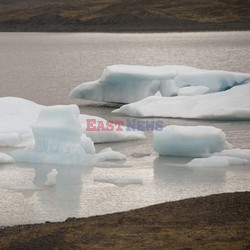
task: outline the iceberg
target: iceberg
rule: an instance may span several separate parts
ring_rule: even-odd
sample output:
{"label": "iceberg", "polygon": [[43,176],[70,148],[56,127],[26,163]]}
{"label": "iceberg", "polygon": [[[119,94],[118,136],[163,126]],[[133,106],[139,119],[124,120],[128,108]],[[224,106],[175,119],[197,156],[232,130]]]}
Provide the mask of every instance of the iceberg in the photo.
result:
{"label": "iceberg", "polygon": [[121,130],[121,131],[116,130],[110,131],[91,131],[87,130],[87,120],[93,120],[97,122],[101,122],[106,125],[107,121],[104,119],[99,117],[80,114],[79,118],[81,122],[83,131],[86,135],[92,139],[94,143],[114,142],[132,140],[144,139],[145,137],[144,133],[141,131],[127,131],[127,127],[123,126],[120,126]]}
{"label": "iceberg", "polygon": [[[148,66],[126,65],[115,65],[106,67],[100,79],[96,81],[83,83],[72,90],[69,97],[108,102],[125,103],[129,103],[138,101],[147,97],[161,94],[163,96],[175,96],[179,94],[184,95],[188,95],[198,93],[202,94],[223,91],[231,88],[234,86],[243,84],[250,81],[250,74],[213,70],[204,70],[191,67],[175,65],[159,66]],[[195,89],[180,89],[182,88],[192,86],[197,88]]]}
{"label": "iceberg", "polygon": [[[32,130],[32,126],[38,118],[39,114],[43,108],[46,108],[46,106],[40,105],[35,103],[31,101],[20,98],[12,97],[4,97],[0,99],[0,147],[24,147],[30,145],[34,142],[34,138]],[[96,143],[140,139],[144,139],[144,133],[135,131],[126,131],[126,127],[122,127],[124,131],[86,131],[86,119],[94,119],[98,121],[106,121],[99,117],[79,114],[78,118],[79,117],[83,131],[82,138],[84,144],[93,144],[93,140]],[[89,145],[88,148],[90,153],[94,153],[94,145]],[[88,137],[89,139],[85,138]]]}
{"label": "iceberg", "polygon": [[143,183],[144,182],[140,179],[136,178],[126,178],[122,177],[120,178],[113,178],[97,179],[99,178],[94,179],[94,182],[107,183],[115,185],[120,187],[124,187],[130,185],[142,185]]}
{"label": "iceberg", "polygon": [[234,148],[236,149],[232,149],[224,150],[218,153],[217,153],[213,155],[225,156],[234,157],[247,160],[250,161],[250,149],[244,149]]}
{"label": "iceberg", "polygon": [[225,156],[221,156],[217,155],[219,156],[212,156],[205,158],[196,158],[186,164],[189,167],[212,167],[216,166],[221,167],[226,167],[232,165],[242,165],[249,164],[249,162],[248,160],[235,157]]}
{"label": "iceberg", "polygon": [[20,98],[12,97],[4,97],[0,99],[0,147],[21,147],[26,146],[32,142],[33,142],[33,136],[31,126],[37,119],[42,106],[35,103],[31,101]]}
{"label": "iceberg", "polygon": [[249,120],[250,118],[250,83],[238,86],[236,86],[226,91],[202,95],[188,96],[164,97],[160,97],[156,96],[148,97],[140,101],[122,106],[118,109],[113,111],[113,113],[139,117],[167,117],[178,118],[201,119],[210,119]]}
{"label": "iceberg", "polygon": [[59,172],[55,169],[52,169],[47,175],[47,180],[45,181],[44,186],[48,187],[55,186],[56,184],[56,180],[58,173]]}
{"label": "iceberg", "polygon": [[[76,165],[91,164],[98,161],[115,160],[125,160],[126,156],[109,148],[102,151],[98,154],[95,154],[95,150],[94,145],[90,138],[86,136],[83,136],[83,133],[79,117],[80,112],[78,106],[74,105],[57,105],[59,106],[43,107],[40,112],[38,119],[32,126],[32,130],[34,137],[34,143],[28,146],[24,149],[22,149],[11,152],[11,156],[18,162],[26,162],[48,164]],[[50,176],[48,176],[48,182],[50,182]],[[52,173],[52,178],[56,174]]]}
{"label": "iceberg", "polygon": [[77,165],[85,163],[90,160],[90,156],[85,150],[81,143],[82,129],[78,117],[80,112],[78,107],[75,105],[69,105],[67,106],[59,105],[57,106],[45,107],[41,110],[37,121],[32,126],[32,130],[34,137],[34,143],[24,149],[14,151],[10,154],[16,161],[23,162],[58,164],[64,164],[68,165],[70,164]]}
{"label": "iceberg", "polygon": [[15,162],[15,160],[7,154],[3,153],[0,152],[0,164],[4,164],[13,163]]}
{"label": "iceberg", "polygon": [[153,143],[154,149],[159,155],[164,156],[174,156],[197,157],[206,157],[216,152],[219,152],[226,149],[230,149],[233,147],[226,141],[226,137],[222,130],[211,126],[183,126],[171,125],[165,127],[162,132],[154,131],[153,137]]}

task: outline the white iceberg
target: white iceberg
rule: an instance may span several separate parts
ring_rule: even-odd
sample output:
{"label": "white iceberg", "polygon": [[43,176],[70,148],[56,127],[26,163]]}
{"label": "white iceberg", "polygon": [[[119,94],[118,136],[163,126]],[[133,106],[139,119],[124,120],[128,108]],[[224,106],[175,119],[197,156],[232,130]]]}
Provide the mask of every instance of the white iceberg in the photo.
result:
{"label": "white iceberg", "polygon": [[[41,109],[46,108],[46,107],[27,100],[21,98],[11,97],[4,97],[0,99],[0,147],[22,147],[27,146],[34,143],[33,133],[32,130],[32,126],[38,118]],[[144,134],[142,132],[130,131],[124,131],[127,129],[123,127],[123,131],[115,131],[117,130],[109,131],[86,131],[86,119],[94,119],[97,121],[102,121],[106,122],[105,120],[99,117],[83,115],[79,115],[79,117],[83,131],[82,138],[85,144],[89,144],[88,149],[89,149],[88,153],[94,153],[94,145],[91,146],[92,142],[93,141],[97,143],[101,142],[120,141],[127,140],[140,139],[144,138]],[[86,134],[91,140],[87,141]]]}
{"label": "white iceberg", "polygon": [[0,164],[6,164],[15,162],[15,161],[12,157],[7,154],[0,152]]}
{"label": "white iceberg", "polygon": [[99,178],[94,179],[94,182],[107,183],[109,183],[120,187],[124,187],[130,185],[142,185],[143,183],[144,182],[140,179],[136,178],[128,178],[122,177],[120,178],[107,178],[97,179]]}
{"label": "white iceberg", "polygon": [[145,137],[144,133],[140,131],[127,131],[127,127],[123,126],[119,126],[120,130],[115,129],[119,127],[115,126],[114,125],[114,129],[109,131],[102,131],[101,128],[98,132],[98,130],[92,131],[87,129],[87,122],[89,121],[93,121],[92,123],[97,129],[99,123],[106,125],[108,121],[104,119],[99,117],[81,114],[79,117],[82,127],[84,133],[93,140],[94,143],[114,142],[121,141],[144,139]]}
{"label": "white iceberg", "polygon": [[27,162],[34,162],[56,164],[72,164],[77,165],[85,163],[90,160],[90,156],[85,150],[81,143],[82,129],[78,118],[79,114],[79,108],[75,105],[61,106],[44,107],[40,113],[38,119],[34,125],[32,125],[32,129],[34,136],[34,144],[31,145],[24,149],[14,151],[10,154],[16,161]]}
{"label": "white iceberg", "polygon": [[153,141],[154,150],[160,155],[165,156],[175,156],[198,157],[204,157],[209,156],[215,152],[219,152],[225,149],[229,149],[233,147],[226,141],[226,136],[222,130],[211,126],[181,126],[171,125],[166,127],[161,131],[155,131]]}
{"label": "white iceberg", "polygon": [[162,97],[152,96],[154,97],[148,97],[138,102],[125,105],[112,112],[115,113],[131,116],[142,117],[166,117],[181,118],[204,119],[236,119],[250,120],[250,83],[234,87],[226,91],[202,95],[190,96]]}
{"label": "white iceberg", "polygon": [[113,151],[110,147],[108,148],[107,148],[101,151],[97,154],[96,155],[96,156],[99,161],[116,160],[126,160],[126,156],[123,154],[119,152],[115,151]]}
{"label": "white iceberg", "polygon": [[[226,90],[234,86],[246,83],[250,81],[250,74],[212,70],[204,70],[191,67],[172,65],[155,67],[157,66],[144,66],[122,65],[107,66],[100,79],[96,81],[84,83],[78,86],[71,91],[70,96],[74,98],[79,98],[99,101],[123,103],[129,103],[138,101],[145,98],[145,97],[152,96],[159,92],[163,96],[173,96],[177,95],[180,88],[192,86],[202,86],[207,88],[206,91],[199,89],[195,89],[200,93],[211,93]],[[191,90],[185,92],[189,95]]]}
{"label": "white iceberg", "polygon": [[98,154],[95,154],[95,150],[94,145],[90,138],[83,136],[83,133],[79,118],[79,114],[80,112],[78,106],[74,105],[57,105],[59,106],[43,107],[36,122],[32,127],[32,131],[34,136],[34,143],[28,146],[24,149],[18,150],[11,152],[11,156],[18,162],[26,162],[50,164],[77,165],[92,163],[97,161],[114,160],[122,160],[126,159],[126,156],[118,152],[112,151],[112,149],[108,148],[102,151]]}
{"label": "white iceberg", "polygon": [[21,98],[11,97],[4,97],[0,99],[0,147],[10,146],[20,147],[25,146],[29,144],[33,141],[33,136],[31,126],[37,119],[42,106],[30,101]]}
{"label": "white iceberg", "polygon": [[232,165],[242,165],[249,164],[249,162],[248,160],[235,157],[227,156],[222,156],[218,155],[216,156],[212,156],[205,158],[196,158],[186,164],[189,167],[215,167],[213,166],[220,167],[226,167]]}
{"label": "white iceberg", "polygon": [[243,149],[235,148],[237,149],[232,149],[224,150],[218,153],[213,154],[215,155],[222,156],[237,157],[236,158],[244,159],[250,161],[250,149]]}
{"label": "white iceberg", "polygon": [[52,169],[47,175],[47,180],[45,181],[44,186],[48,187],[55,186],[56,184],[56,180],[58,173],[56,169]]}

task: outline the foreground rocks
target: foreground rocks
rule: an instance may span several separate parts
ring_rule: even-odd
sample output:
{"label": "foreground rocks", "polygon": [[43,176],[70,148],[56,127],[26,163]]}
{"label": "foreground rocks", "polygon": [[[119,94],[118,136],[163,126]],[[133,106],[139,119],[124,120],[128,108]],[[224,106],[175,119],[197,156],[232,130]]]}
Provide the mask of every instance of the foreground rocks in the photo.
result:
{"label": "foreground rocks", "polygon": [[0,248],[5,249],[116,249],[250,249],[250,192],[241,192],[239,193],[229,193],[165,203],[131,211],[108,215],[77,219],[69,219],[62,223],[49,223],[34,225],[19,226],[0,229]]}

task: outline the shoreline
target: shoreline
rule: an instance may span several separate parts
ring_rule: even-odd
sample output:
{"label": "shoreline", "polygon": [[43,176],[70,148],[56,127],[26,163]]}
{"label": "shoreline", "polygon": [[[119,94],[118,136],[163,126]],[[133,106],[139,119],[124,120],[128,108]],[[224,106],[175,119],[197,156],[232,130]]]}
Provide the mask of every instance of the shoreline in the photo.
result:
{"label": "shoreline", "polygon": [[56,248],[63,249],[98,249],[102,248],[117,249],[122,249],[126,248],[135,249],[145,248],[172,249],[187,247],[192,248],[209,248],[228,249],[229,247],[235,249],[247,249],[250,245],[250,192],[243,192],[216,194],[203,197],[191,198],[178,201],[168,202],[134,210],[104,215],[85,218],[69,218],[64,222],[24,225],[0,228],[0,245],[5,249],[52,249]]}

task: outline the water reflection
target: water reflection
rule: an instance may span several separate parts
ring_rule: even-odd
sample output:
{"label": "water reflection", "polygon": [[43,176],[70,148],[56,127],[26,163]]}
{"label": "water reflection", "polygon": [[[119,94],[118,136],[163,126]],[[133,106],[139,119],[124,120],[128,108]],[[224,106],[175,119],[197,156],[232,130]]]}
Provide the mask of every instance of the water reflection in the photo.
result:
{"label": "water reflection", "polygon": [[167,185],[172,184],[189,186],[190,185],[198,184],[200,183],[204,185],[204,183],[208,184],[209,183],[214,184],[219,183],[223,183],[225,180],[226,168],[216,167],[210,168],[212,167],[188,167],[184,165],[192,159],[188,158],[162,157],[157,157],[154,162],[154,171],[155,181]]}

